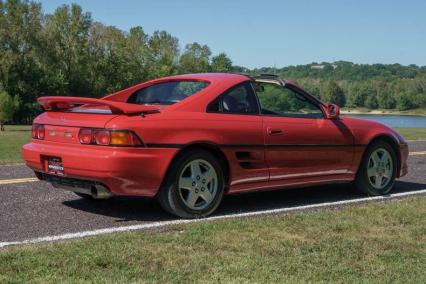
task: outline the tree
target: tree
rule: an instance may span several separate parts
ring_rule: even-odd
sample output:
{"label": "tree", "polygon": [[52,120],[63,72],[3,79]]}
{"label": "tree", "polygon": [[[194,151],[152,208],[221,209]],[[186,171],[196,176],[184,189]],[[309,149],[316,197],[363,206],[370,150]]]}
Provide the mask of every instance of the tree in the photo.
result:
{"label": "tree", "polygon": [[[349,106],[354,107],[366,107],[366,103],[367,99],[368,98],[372,96],[376,97],[376,90],[373,86],[371,82],[367,81],[366,82],[356,83],[352,83],[349,89],[348,104]],[[377,106],[377,99],[375,99],[376,103],[375,103]],[[372,104],[374,101],[374,99],[372,99]]]}
{"label": "tree", "polygon": [[380,108],[388,109],[392,109],[395,108],[396,104],[396,101],[392,94],[390,93],[390,89],[388,88],[384,88],[382,89],[378,89],[377,93],[377,97],[378,105]]}
{"label": "tree", "polygon": [[[25,1],[13,0],[7,1],[0,1],[0,84],[6,93],[18,96],[22,99],[24,103],[31,101],[36,97],[43,93],[45,89],[43,82],[46,77],[43,68],[41,58],[46,50],[42,38],[44,16],[41,9],[41,4]],[[22,116],[25,114],[17,114]]]}
{"label": "tree", "polygon": [[[29,123],[41,110],[36,102],[36,98],[47,95],[78,95],[92,97],[98,97],[117,91],[146,80],[180,73],[207,72],[211,71],[220,72],[238,71],[249,74],[274,73],[283,78],[298,81],[302,87],[326,101],[333,102],[343,106],[393,109],[394,108],[407,109],[426,107],[426,66],[391,64],[358,64],[342,61],[328,63],[324,62],[278,68],[266,67],[251,69],[240,66],[232,66],[232,60],[223,52],[211,58],[211,52],[209,47],[196,42],[186,45],[181,54],[178,38],[164,31],[157,31],[150,35],[139,26],[124,30],[92,21],[91,15],[76,4],[59,6],[52,14],[44,14],[41,4],[28,0],[0,0],[0,84],[5,92],[21,99],[21,105],[12,120],[22,123]],[[283,97],[279,101],[285,103],[288,99]]]}
{"label": "tree", "polygon": [[12,97],[9,95],[4,91],[0,90],[0,130],[4,132],[4,123],[8,122],[13,119],[13,117],[20,104],[20,101],[18,96]]}
{"label": "tree", "polygon": [[71,6],[63,5],[57,8],[53,14],[46,17],[46,25],[44,31],[44,36],[49,45],[46,51],[46,59],[48,67],[46,71],[48,78],[52,78],[49,82],[49,86],[52,90],[51,93],[59,95],[86,95],[91,93],[89,65],[90,61],[89,52],[89,31],[92,24],[91,14],[87,12],[83,12],[81,7],[73,3]]}
{"label": "tree", "polygon": [[406,93],[401,93],[397,98],[397,107],[398,109],[404,111],[402,110],[407,110],[413,108],[413,105],[412,100],[408,94]]}
{"label": "tree", "polygon": [[229,72],[233,70],[232,62],[230,58],[224,53],[220,53],[212,58],[211,69],[212,71],[217,72]]}
{"label": "tree", "polygon": [[185,51],[181,56],[179,61],[180,65],[180,69],[182,73],[195,73],[208,72],[210,68],[209,60],[211,53],[210,48],[206,45],[201,45],[195,41],[194,43],[186,45]]}
{"label": "tree", "polygon": [[336,104],[342,107],[345,105],[346,101],[343,90],[340,87],[335,81],[329,81],[326,85],[324,89],[321,93],[321,97],[325,102],[332,103]]}
{"label": "tree", "polygon": [[376,109],[378,106],[378,101],[375,93],[371,93],[373,94],[368,95],[365,101],[365,107],[369,108],[370,109]]}
{"label": "tree", "polygon": [[89,32],[89,56],[90,60],[89,67],[89,80],[92,87],[92,93],[86,95],[89,96],[98,97],[102,95],[119,89],[128,85],[125,84],[128,71],[126,65],[127,61],[126,57],[121,54],[120,49],[124,48],[126,39],[124,33],[115,27],[109,26],[105,26],[101,23],[96,22],[91,25]]}
{"label": "tree", "polygon": [[178,69],[179,44],[178,39],[165,31],[156,31],[150,38],[148,43],[149,53],[149,62],[148,67],[150,79],[175,74],[177,73]]}

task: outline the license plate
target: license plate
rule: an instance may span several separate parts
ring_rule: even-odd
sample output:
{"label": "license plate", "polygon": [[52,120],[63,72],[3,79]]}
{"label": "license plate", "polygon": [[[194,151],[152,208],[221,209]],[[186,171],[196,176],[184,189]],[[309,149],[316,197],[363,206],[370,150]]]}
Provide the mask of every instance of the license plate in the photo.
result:
{"label": "license plate", "polygon": [[47,160],[47,169],[48,173],[58,175],[64,175],[64,168],[62,164],[62,159],[58,157],[49,157]]}

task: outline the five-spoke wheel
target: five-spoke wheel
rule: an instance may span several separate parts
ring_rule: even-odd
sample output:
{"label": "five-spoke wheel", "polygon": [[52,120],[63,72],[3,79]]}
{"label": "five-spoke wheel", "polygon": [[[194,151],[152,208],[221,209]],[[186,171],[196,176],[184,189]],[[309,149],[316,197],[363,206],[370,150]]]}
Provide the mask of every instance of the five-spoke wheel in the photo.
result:
{"label": "five-spoke wheel", "polygon": [[218,177],[215,169],[208,161],[201,159],[197,159],[189,162],[184,167],[179,178],[178,187],[179,192],[182,199],[187,207],[194,210],[202,209],[210,205],[216,195],[218,186]]}
{"label": "five-spoke wheel", "polygon": [[397,167],[397,163],[396,154],[393,148],[385,141],[376,141],[369,146],[366,151],[358,172],[355,183],[357,188],[363,192],[372,195],[380,195],[389,193],[392,188],[395,179]]}
{"label": "five-spoke wheel", "polygon": [[224,179],[223,166],[220,162],[212,153],[202,150],[193,150],[183,153],[175,159],[167,175],[165,182],[160,191],[158,196],[160,203],[165,210],[177,216],[185,218],[194,218],[206,216],[212,213],[218,206],[222,198],[224,190]]}
{"label": "five-spoke wheel", "polygon": [[393,166],[393,162],[390,153],[386,149],[382,148],[378,148],[373,152],[371,154],[368,163],[368,167],[367,172],[369,181],[372,186],[377,189],[381,189],[387,186],[391,180],[393,172],[394,167]]}

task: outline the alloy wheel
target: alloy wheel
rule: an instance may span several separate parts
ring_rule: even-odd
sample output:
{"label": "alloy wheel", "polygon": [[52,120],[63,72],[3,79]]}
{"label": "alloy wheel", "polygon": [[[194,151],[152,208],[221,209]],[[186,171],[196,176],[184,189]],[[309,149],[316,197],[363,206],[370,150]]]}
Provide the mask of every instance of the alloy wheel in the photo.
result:
{"label": "alloy wheel", "polygon": [[379,148],[372,152],[369,158],[367,165],[367,173],[368,179],[371,185],[376,189],[382,189],[386,187],[392,179],[393,170],[393,163],[391,155],[385,148]]}
{"label": "alloy wheel", "polygon": [[184,166],[179,177],[178,186],[180,197],[187,207],[193,210],[202,210],[211,204],[217,194],[218,188],[218,176],[216,171],[210,163],[202,159],[197,159],[189,162]]}

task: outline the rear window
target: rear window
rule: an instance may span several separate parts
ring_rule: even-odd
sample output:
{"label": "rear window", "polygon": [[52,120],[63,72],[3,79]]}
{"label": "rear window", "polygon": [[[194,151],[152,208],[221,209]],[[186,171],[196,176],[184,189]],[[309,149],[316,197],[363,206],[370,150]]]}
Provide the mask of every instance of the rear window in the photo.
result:
{"label": "rear window", "polygon": [[132,94],[129,98],[127,102],[137,104],[165,104],[167,105],[176,103],[192,95],[205,88],[208,84],[207,82],[195,81],[171,81],[169,82],[158,83],[141,89]]}

